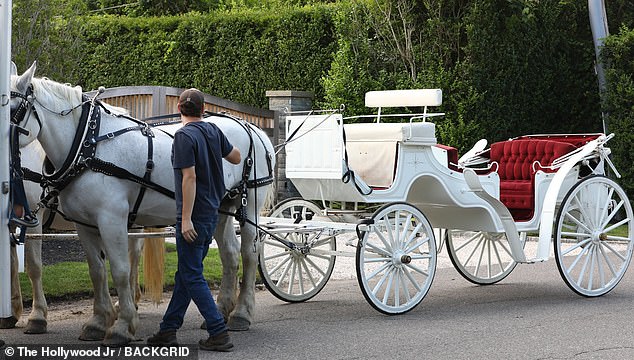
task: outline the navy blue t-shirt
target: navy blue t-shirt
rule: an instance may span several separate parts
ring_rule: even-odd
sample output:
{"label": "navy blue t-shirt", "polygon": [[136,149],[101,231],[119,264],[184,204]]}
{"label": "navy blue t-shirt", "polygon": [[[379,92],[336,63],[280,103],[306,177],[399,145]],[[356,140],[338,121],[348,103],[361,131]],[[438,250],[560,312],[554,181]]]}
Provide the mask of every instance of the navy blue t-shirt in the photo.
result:
{"label": "navy blue t-shirt", "polygon": [[222,159],[229,154],[233,147],[223,133],[216,125],[200,121],[189,123],[178,130],[175,134],[172,149],[172,164],[174,169],[175,183],[175,194],[177,209],[177,219],[182,220],[182,182],[183,178],[181,169],[195,166],[196,178],[196,192],[192,216],[192,221],[206,221],[211,217],[217,215],[220,203],[225,193],[225,189]]}

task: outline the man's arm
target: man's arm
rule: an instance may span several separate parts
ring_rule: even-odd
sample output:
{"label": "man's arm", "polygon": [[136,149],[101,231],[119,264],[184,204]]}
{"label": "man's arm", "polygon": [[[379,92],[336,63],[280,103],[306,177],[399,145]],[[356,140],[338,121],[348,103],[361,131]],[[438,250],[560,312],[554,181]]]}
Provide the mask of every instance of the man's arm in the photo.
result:
{"label": "man's arm", "polygon": [[183,196],[182,203],[182,227],[181,231],[185,240],[190,243],[196,239],[197,235],[191,219],[195,199],[196,189],[196,177],[195,166],[181,169],[183,177],[182,182],[182,192]]}
{"label": "man's arm", "polygon": [[224,158],[231,163],[235,165],[240,163],[241,159],[241,154],[239,150],[239,149],[234,146],[230,153],[226,156]]}

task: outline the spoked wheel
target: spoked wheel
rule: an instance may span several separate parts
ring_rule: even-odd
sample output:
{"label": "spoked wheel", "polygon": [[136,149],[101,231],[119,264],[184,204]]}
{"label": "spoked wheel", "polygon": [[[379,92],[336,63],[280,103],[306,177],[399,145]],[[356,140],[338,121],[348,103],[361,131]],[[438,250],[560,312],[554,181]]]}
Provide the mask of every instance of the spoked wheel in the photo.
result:
{"label": "spoked wheel", "polygon": [[437,257],[436,246],[433,230],[430,223],[419,209],[407,203],[391,203],[380,208],[372,215],[373,224],[368,226],[369,230],[363,233],[362,238],[357,248],[356,259],[357,278],[364,297],[372,307],[385,314],[401,314],[409,311],[418,305],[428,292],[435,274]]}
{"label": "spoked wheel", "polygon": [[556,224],[555,245],[555,256],[560,274],[568,286],[578,294],[589,297],[600,296],[609,292],[620,282],[628,267],[632,257],[634,234],[632,222],[633,214],[631,205],[624,191],[617,183],[603,176],[591,176],[580,181],[566,194],[560,208]]}
{"label": "spoked wheel", "polygon": [[[260,249],[258,269],[261,277],[267,289],[275,296],[281,300],[289,302],[302,302],[310,299],[321,291],[329,279],[333,271],[336,257],[332,254],[336,249],[336,238],[319,231],[289,231],[276,234],[278,236],[297,245],[297,249],[291,249],[270,236],[266,236]],[[270,216],[274,217],[310,220],[319,215],[321,211],[320,207],[314,203],[303,199],[291,198],[280,203],[272,210]],[[319,219],[325,221],[324,217]]]}
{"label": "spoked wheel", "polygon": [[[481,285],[485,285],[497,283],[507,277],[517,265],[511,254],[510,245],[505,233],[496,233],[477,231],[448,230],[446,234],[447,246],[449,257],[455,268],[464,278],[473,283]],[[524,244],[526,234],[524,232],[520,238]]]}

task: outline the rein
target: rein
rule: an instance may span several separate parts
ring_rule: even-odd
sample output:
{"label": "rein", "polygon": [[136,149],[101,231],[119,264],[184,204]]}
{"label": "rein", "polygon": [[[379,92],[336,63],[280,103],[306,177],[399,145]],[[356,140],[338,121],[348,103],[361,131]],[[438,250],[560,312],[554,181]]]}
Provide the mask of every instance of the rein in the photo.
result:
{"label": "rein", "polygon": [[[9,224],[19,226],[21,230],[19,239],[16,239],[14,234],[11,234],[12,244],[19,244],[24,243],[27,227],[36,227],[39,223],[38,219],[29,207],[23,182],[25,177],[25,172],[21,165],[21,156],[19,142],[19,135],[29,135],[29,131],[24,128],[30,117],[31,113],[33,113],[41,129],[42,126],[41,121],[33,106],[35,99],[33,92],[33,87],[29,86],[24,94],[12,91],[10,94],[11,98],[17,98],[21,99],[19,105],[14,109],[10,109],[10,138],[9,142],[10,154],[9,166],[10,176],[10,184],[9,207],[10,211]],[[22,206],[24,214],[22,219],[18,217],[13,213],[14,205],[18,205]],[[24,122],[23,126],[19,126]]]}

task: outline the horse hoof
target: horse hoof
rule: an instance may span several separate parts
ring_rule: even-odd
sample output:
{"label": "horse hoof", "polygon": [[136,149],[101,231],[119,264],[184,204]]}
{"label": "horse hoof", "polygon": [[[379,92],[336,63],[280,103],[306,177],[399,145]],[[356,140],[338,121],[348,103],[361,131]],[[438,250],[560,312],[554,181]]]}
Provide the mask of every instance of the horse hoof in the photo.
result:
{"label": "horse hoof", "polygon": [[236,318],[235,316],[230,318],[229,322],[227,323],[227,327],[229,331],[245,331],[249,330],[249,329],[251,322],[245,318],[237,317]]}
{"label": "horse hoof", "polygon": [[90,326],[85,326],[82,330],[79,340],[86,341],[99,341],[104,340],[105,336],[105,331],[101,329]]}
{"label": "horse hoof", "polygon": [[47,321],[45,320],[29,320],[27,324],[26,328],[24,332],[26,334],[42,334],[47,333]]}
{"label": "horse hoof", "polygon": [[18,320],[15,316],[10,316],[12,317],[4,318],[0,319],[0,329],[11,329],[15,328],[16,324],[17,324]]}

